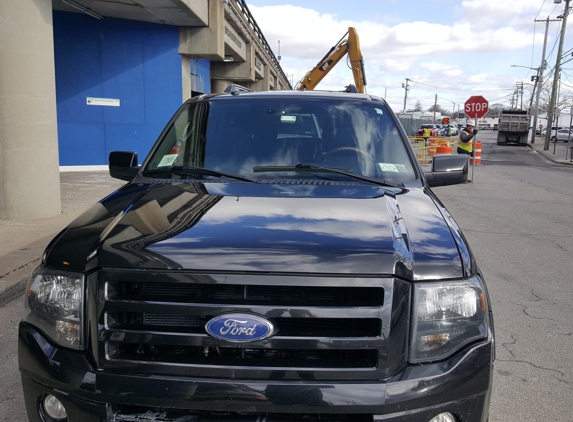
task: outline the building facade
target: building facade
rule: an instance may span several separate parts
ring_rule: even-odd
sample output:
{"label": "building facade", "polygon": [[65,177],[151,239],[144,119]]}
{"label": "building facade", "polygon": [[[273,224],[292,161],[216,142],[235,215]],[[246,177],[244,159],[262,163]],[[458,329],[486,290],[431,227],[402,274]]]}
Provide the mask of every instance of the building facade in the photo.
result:
{"label": "building facade", "polygon": [[[106,166],[109,152],[115,150],[136,151],[141,158],[146,155],[165,124],[182,102],[197,95],[221,92],[232,82],[257,90],[274,90],[293,89],[243,0],[169,0],[110,2],[102,0],[3,0],[0,4],[0,15],[8,17],[0,31],[4,46],[0,51],[0,183],[4,188],[0,197],[0,218],[37,218],[60,213],[59,172],[62,166]],[[40,184],[36,174],[24,174],[23,167],[43,174]],[[43,198],[44,206],[39,208],[33,199]]]}

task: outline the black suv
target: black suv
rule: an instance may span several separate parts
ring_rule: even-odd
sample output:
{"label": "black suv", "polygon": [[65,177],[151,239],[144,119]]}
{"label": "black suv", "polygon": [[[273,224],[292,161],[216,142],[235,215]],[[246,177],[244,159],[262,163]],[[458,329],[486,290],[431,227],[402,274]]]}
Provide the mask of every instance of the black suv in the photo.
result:
{"label": "black suv", "polygon": [[460,229],[429,187],[465,182],[468,169],[467,156],[435,156],[432,169],[422,171],[400,122],[382,98],[364,94],[314,91],[249,92],[232,85],[227,93],[201,96],[187,101],[170,121],[140,167],[135,152],[110,153],[110,174],[129,182],[93,206],[52,240],[26,288],[25,315],[19,327],[19,362],[28,416],[31,421],[294,421],[374,421],[482,422],[488,419],[494,352],[493,320],[486,285]]}

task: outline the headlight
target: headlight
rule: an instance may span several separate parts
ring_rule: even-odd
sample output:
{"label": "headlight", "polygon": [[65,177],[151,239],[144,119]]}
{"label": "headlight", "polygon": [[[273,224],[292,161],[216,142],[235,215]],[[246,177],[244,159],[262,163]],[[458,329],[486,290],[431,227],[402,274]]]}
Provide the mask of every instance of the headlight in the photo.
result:
{"label": "headlight", "polygon": [[27,287],[26,308],[26,315],[24,319],[40,329],[55,342],[62,346],[80,350],[84,347],[83,336],[84,278],[83,274],[48,269],[40,267],[34,271]]}
{"label": "headlight", "polygon": [[477,277],[468,280],[449,282],[416,283],[414,287],[413,319],[411,340],[410,357],[410,362],[423,362],[443,359],[452,354],[467,344],[476,340],[487,338],[489,334],[489,316],[488,305],[482,283]]}

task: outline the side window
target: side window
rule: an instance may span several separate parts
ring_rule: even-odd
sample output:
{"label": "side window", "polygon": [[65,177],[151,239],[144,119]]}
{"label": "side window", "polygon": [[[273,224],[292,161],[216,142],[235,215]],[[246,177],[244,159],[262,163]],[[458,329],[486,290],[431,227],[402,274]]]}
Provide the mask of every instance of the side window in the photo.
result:
{"label": "side window", "polygon": [[199,165],[203,159],[204,154],[205,142],[206,121],[208,112],[208,104],[200,103],[196,103],[182,109],[176,117],[171,123],[167,132],[161,140],[148,165],[148,169],[167,168],[176,165]]}

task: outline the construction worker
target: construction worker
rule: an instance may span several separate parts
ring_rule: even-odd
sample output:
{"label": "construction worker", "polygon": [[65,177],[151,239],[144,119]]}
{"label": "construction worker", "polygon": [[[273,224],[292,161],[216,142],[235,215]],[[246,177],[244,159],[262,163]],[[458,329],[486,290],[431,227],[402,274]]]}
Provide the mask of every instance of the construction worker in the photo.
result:
{"label": "construction worker", "polygon": [[465,127],[460,133],[457,151],[458,154],[465,154],[469,155],[473,157],[474,156],[473,145],[473,139],[478,132],[478,130],[474,128],[474,124],[469,120]]}
{"label": "construction worker", "polygon": [[428,140],[431,136],[431,129],[427,126],[423,128],[422,136],[425,142],[426,147],[428,143]]}

